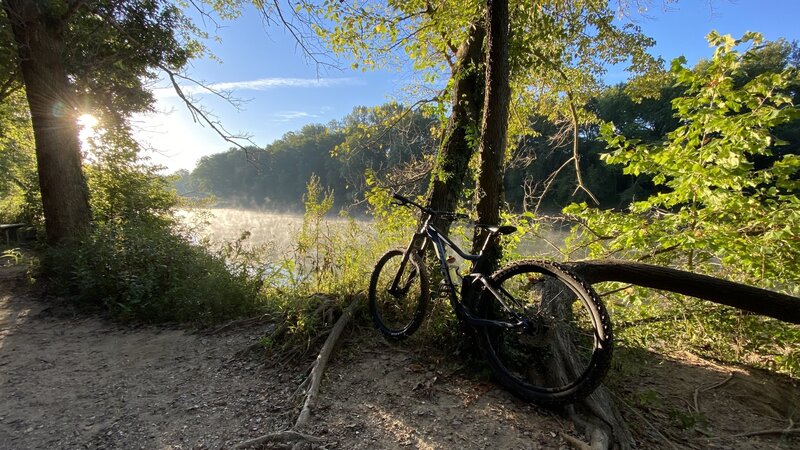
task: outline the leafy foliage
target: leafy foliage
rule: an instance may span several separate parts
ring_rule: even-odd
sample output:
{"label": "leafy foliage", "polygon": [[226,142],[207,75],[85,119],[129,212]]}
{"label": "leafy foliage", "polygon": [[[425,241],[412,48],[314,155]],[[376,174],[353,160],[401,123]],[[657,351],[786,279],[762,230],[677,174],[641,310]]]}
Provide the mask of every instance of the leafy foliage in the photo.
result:
{"label": "leafy foliage", "polygon": [[[637,176],[643,173],[651,177],[657,191],[645,199],[631,203],[628,213],[590,209],[585,204],[569,206],[564,212],[578,216],[585,225],[577,228],[577,244],[590,248],[592,256],[619,255],[682,266],[796,294],[800,291],[800,244],[800,209],[798,175],[800,159],[796,153],[777,152],[783,142],[774,137],[773,130],[800,117],[800,110],[791,99],[800,81],[796,67],[787,67],[777,73],[765,72],[746,78],[741,72],[756,50],[742,52],[737,49],[750,42],[761,44],[761,35],[749,33],[739,40],[711,32],[707,38],[716,48],[713,58],[691,70],[685,67],[685,59],[673,61],[672,74],[685,93],[672,102],[679,125],[662,143],[647,143],[615,134],[612,124],[602,128],[602,134],[611,152],[602,156],[607,163],[623,165],[623,173]],[[798,340],[797,329],[777,324],[760,324],[764,320],[744,316],[727,308],[711,307],[689,301],[680,303],[678,307],[657,303],[627,293],[621,304],[637,306],[651,315],[663,308],[665,312],[695,318],[701,326],[685,329],[691,345],[714,347],[717,354],[731,354],[724,343],[749,340],[749,344],[737,344],[740,351],[766,345],[782,347]],[[784,369],[798,373],[797,352],[783,347],[773,361]],[[788,340],[768,344],[762,340],[768,334]],[[732,336],[726,340],[719,340],[718,335]]]}
{"label": "leafy foliage", "polygon": [[47,264],[57,264],[63,268],[56,273],[65,275],[56,280],[64,291],[76,296],[79,302],[94,308],[102,306],[118,319],[151,322],[179,322],[207,325],[234,318],[254,314],[264,309],[264,304],[259,295],[261,284],[257,277],[245,266],[232,265],[227,262],[237,255],[209,251],[205,248],[191,243],[189,235],[147,221],[134,220],[99,224],[80,246],[51,250]]}
{"label": "leafy foliage", "polygon": [[62,292],[72,295],[81,303],[91,307],[102,307],[119,319],[150,322],[181,322],[206,325],[245,315],[252,315],[266,308],[262,293],[263,266],[257,265],[240,239],[215,250],[194,243],[192,230],[186,228],[174,215],[179,200],[168,180],[158,174],[160,168],[150,165],[138,155],[138,145],[125,133],[108,131],[94,141],[92,161],[87,167],[94,219],[92,232],[81,241],[68,246],[49,249],[44,262],[44,273],[53,275],[54,285]]}
{"label": "leafy foliage", "polygon": [[42,225],[41,199],[39,195],[38,182],[33,144],[33,136],[24,91],[19,90],[6,97],[0,104],[0,171],[3,175],[0,179],[0,223],[26,223]]}

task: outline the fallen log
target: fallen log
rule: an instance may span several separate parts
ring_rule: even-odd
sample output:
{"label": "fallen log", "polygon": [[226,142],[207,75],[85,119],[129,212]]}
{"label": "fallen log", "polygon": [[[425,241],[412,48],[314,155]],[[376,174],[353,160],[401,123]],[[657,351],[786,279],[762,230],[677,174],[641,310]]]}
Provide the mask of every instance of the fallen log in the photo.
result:
{"label": "fallen log", "polygon": [[800,298],[743,284],[708,276],[671,268],[620,260],[598,260],[592,261],[573,262],[568,264],[573,270],[591,284],[610,281],[629,283],[634,285],[678,293],[729,306],[795,324],[800,324]]}

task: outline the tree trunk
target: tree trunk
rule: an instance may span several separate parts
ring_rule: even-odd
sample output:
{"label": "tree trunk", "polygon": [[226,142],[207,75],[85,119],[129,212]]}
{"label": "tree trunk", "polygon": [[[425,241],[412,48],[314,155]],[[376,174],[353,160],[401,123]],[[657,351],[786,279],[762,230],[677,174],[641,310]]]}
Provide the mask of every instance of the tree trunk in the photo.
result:
{"label": "tree trunk", "polygon": [[800,298],[716,278],[675,269],[639,263],[615,260],[577,262],[570,264],[574,271],[591,284],[607,281],[616,281],[683,294],[748,311],[791,323],[800,324]]}
{"label": "tree trunk", "polygon": [[[591,395],[572,405],[565,408],[564,412],[571,418],[577,430],[584,434],[591,449],[603,449],[614,448],[626,450],[634,446],[634,438],[612,398],[610,391],[601,384]],[[548,386],[559,386],[570,380],[574,380],[587,366],[576,356],[580,354],[573,341],[563,328],[553,327],[547,331],[547,339],[552,349],[552,356],[546,362],[547,370],[542,376],[547,379]],[[554,280],[549,280],[543,287],[543,297],[548,299],[543,305],[547,315],[564,318],[564,323],[573,321],[571,306],[576,299],[569,294],[570,290]]]}
{"label": "tree trunk", "polygon": [[[489,0],[487,10],[486,88],[484,102],[480,141],[480,172],[476,189],[478,222],[491,225],[499,224],[500,205],[503,187],[503,161],[505,154],[507,130],[508,110],[510,96],[509,75],[509,45],[508,0]],[[478,272],[490,273],[500,255],[499,243],[492,242],[484,249],[491,257],[484,259],[487,267],[475,267]],[[478,251],[485,241],[485,234],[477,227],[473,243],[473,250]]]}
{"label": "tree trunk", "polygon": [[[484,26],[480,17],[472,26],[468,38],[460,47],[457,53],[456,64],[452,77],[455,81],[452,96],[452,112],[441,145],[428,192],[428,207],[435,210],[446,211],[454,211],[463,190],[469,163],[475,149],[469,142],[477,137],[479,120],[483,98],[483,58],[482,47],[485,35]],[[435,225],[446,234],[449,227],[449,221],[440,218]]]}
{"label": "tree trunk", "polygon": [[81,169],[81,157],[76,118],[74,97],[63,61],[63,35],[64,19],[55,15],[50,2],[23,0],[4,0],[3,7],[11,24],[20,59],[20,66],[30,110],[36,147],[37,164],[48,244],[59,244],[78,236],[87,231],[90,223],[90,212],[86,182]]}

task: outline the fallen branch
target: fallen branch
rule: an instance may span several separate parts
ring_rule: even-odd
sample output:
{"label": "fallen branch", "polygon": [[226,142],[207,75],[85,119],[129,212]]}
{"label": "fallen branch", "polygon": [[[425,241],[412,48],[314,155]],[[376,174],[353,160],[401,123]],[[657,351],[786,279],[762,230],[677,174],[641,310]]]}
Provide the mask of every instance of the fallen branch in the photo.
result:
{"label": "fallen branch", "polygon": [[571,263],[571,268],[591,284],[608,281],[615,281],[634,284],[640,286],[669,291],[733,307],[791,323],[800,324],[800,298],[713,277],[660,266],[617,260],[600,260]]}
{"label": "fallen branch", "polygon": [[240,449],[258,446],[268,443],[281,443],[285,444],[292,443],[297,444],[322,442],[321,438],[297,431],[308,425],[312,411],[316,404],[323,373],[334,349],[342,333],[347,325],[352,319],[361,300],[361,296],[357,295],[350,304],[343,312],[333,327],[313,364],[312,369],[307,379],[300,386],[308,385],[303,406],[293,427],[289,430],[266,434],[240,443],[232,448]]}
{"label": "fallen branch", "polygon": [[734,378],[734,373],[732,372],[722,381],[714,384],[701,389],[698,387],[694,392],[693,396],[694,404],[694,408],[696,413],[700,413],[699,404],[699,392],[706,392],[717,388],[722,386]]}
{"label": "fallen branch", "polygon": [[237,449],[260,446],[268,442],[273,443],[285,443],[308,442],[319,443],[323,441],[321,438],[291,430],[288,430],[260,436],[241,443],[232,448]]}
{"label": "fallen branch", "polygon": [[359,303],[359,299],[357,296],[343,312],[328,336],[314,364],[311,372],[309,376],[310,382],[310,386],[307,392],[304,405],[293,428],[297,429],[307,425],[312,410],[316,404],[322,377],[324,371],[332,353],[333,349],[338,341],[345,327],[352,318]]}
{"label": "fallen branch", "polygon": [[800,428],[795,428],[794,423],[790,418],[788,428],[776,429],[770,429],[748,432],[727,436],[718,436],[706,438],[705,440],[735,439],[747,437],[752,437],[772,435],[781,435],[779,436],[795,434],[800,435]]}
{"label": "fallen branch", "polygon": [[235,327],[240,327],[263,323],[267,321],[271,321],[273,317],[269,314],[260,314],[260,315],[252,317],[241,319],[233,320],[206,332],[206,334],[212,335],[217,334]]}
{"label": "fallen branch", "polygon": [[759,436],[774,435],[784,435],[795,434],[800,435],[800,428],[793,428],[789,429],[770,429],[737,434],[728,437],[732,438],[753,437]]}

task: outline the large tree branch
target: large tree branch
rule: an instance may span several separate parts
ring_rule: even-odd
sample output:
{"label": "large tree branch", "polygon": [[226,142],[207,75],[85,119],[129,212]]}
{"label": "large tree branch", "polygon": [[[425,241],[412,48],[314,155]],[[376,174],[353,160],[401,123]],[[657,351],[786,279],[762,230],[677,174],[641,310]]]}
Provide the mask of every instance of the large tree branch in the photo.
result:
{"label": "large tree branch", "polygon": [[792,323],[800,324],[800,298],[713,277],[660,266],[616,260],[600,260],[571,263],[571,268],[591,284],[608,281],[623,282],[645,287],[664,290],[694,297],[729,306]]}
{"label": "large tree branch", "polygon": [[[189,111],[194,121],[199,123],[208,125],[211,129],[225,141],[228,142],[241,149],[246,150],[246,147],[239,142],[243,140],[250,144],[254,144],[248,136],[240,135],[235,135],[227,131],[217,119],[204,109],[196,105],[194,101],[184,92],[177,80],[178,78],[195,83],[203,89],[231,103],[234,107],[238,107],[235,101],[227,94],[186,76],[180,74],[160,61],[154,61],[153,65],[166,73],[178,97],[182,100]],[[122,34],[134,45],[143,49],[144,46],[111,16],[96,8],[93,12],[106,19],[109,24]]]}

